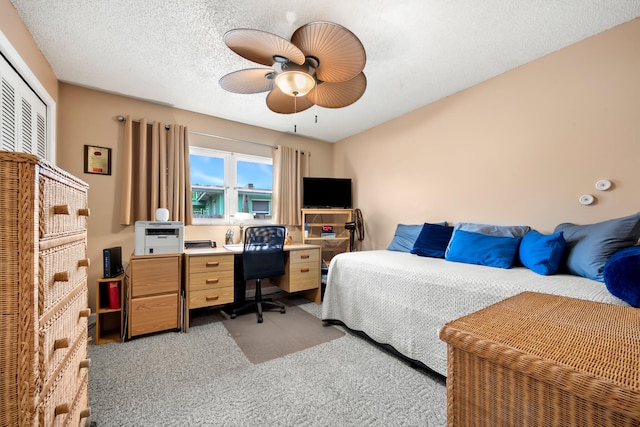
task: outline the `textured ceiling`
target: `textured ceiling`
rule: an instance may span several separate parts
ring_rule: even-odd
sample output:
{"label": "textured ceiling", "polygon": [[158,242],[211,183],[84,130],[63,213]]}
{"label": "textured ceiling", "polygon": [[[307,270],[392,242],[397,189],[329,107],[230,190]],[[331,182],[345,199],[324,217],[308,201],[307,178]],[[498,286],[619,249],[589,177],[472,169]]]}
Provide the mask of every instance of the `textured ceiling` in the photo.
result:
{"label": "textured ceiling", "polygon": [[[134,0],[11,0],[59,79],[70,83],[147,100],[226,119],[290,133],[296,128],[298,134],[330,142],[334,142],[375,126],[564,47],[640,16],[640,0],[335,0],[315,1],[285,0]],[[225,92],[217,82],[226,73],[257,65],[233,53],[223,42],[224,32],[236,28],[253,28],[273,33],[288,39],[300,25],[319,20],[331,21],[345,26],[359,37],[366,49],[367,61],[364,71],[368,84],[365,94],[351,106],[339,109],[316,107],[290,116],[272,113],[265,105],[266,93],[247,95]]]}

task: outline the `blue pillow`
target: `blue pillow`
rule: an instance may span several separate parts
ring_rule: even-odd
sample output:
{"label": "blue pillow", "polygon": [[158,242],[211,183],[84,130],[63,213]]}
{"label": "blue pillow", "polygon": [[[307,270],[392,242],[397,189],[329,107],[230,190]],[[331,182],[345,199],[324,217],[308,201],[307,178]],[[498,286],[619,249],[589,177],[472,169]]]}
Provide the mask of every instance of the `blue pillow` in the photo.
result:
{"label": "blue pillow", "polygon": [[510,268],[516,255],[521,238],[517,237],[496,236],[470,232],[462,230],[456,230],[451,239],[445,258],[445,260],[503,268]]}
{"label": "blue pillow", "polygon": [[603,272],[604,281],[606,286],[610,293],[626,302],[634,307],[640,307],[640,246],[634,246],[617,251],[611,256],[605,265]]}
{"label": "blue pillow", "polygon": [[508,226],[479,223],[459,222],[454,225],[454,231],[452,237],[454,236],[458,230],[495,236],[510,237],[523,237],[531,228],[528,226]]}
{"label": "blue pillow", "polygon": [[412,254],[429,257],[444,258],[446,249],[451,237],[453,231],[453,227],[444,225],[425,223],[411,251]]}
{"label": "blue pillow", "polygon": [[619,250],[635,245],[640,237],[640,212],[624,217],[587,225],[577,225],[569,223],[559,224],[554,231],[558,232],[562,231],[567,244],[563,262],[563,266],[570,273],[603,282],[603,270],[606,263],[611,256]]}
{"label": "blue pillow", "polygon": [[[412,225],[398,224],[396,230],[394,237],[386,250],[405,252],[409,253],[412,249],[416,240],[418,237],[423,227],[423,224]],[[444,225],[447,223],[443,222],[439,225]]]}
{"label": "blue pillow", "polygon": [[555,233],[550,235],[544,235],[535,230],[531,230],[522,238],[519,249],[519,258],[523,265],[538,274],[543,275],[551,275],[557,272],[560,266],[566,243],[562,232]]}

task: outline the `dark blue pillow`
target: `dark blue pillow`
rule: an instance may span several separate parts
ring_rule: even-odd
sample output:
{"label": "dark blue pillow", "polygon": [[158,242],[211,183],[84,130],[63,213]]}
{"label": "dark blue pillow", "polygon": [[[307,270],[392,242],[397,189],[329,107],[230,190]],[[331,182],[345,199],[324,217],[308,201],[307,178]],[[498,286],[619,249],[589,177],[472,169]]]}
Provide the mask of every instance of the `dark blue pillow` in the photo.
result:
{"label": "dark blue pillow", "polygon": [[[418,237],[423,227],[423,224],[412,225],[398,224],[395,233],[394,237],[386,250],[405,252],[409,253],[412,249],[416,240]],[[444,225],[447,223],[443,222],[437,224]]]}
{"label": "dark blue pillow", "polygon": [[560,266],[566,244],[563,236],[563,232],[554,233],[549,235],[542,234],[535,230],[530,230],[522,239],[519,249],[519,258],[523,265],[538,274],[543,275],[551,275],[556,273]]}
{"label": "dark blue pillow", "polygon": [[510,268],[516,255],[521,238],[517,237],[495,236],[469,232],[458,229],[452,236],[445,258],[445,260],[503,268]]}
{"label": "dark blue pillow", "polygon": [[638,213],[624,217],[586,225],[577,225],[569,223],[564,223],[557,226],[555,232],[563,231],[566,244],[565,255],[563,261],[563,265],[570,273],[603,282],[603,269],[608,259],[619,250],[635,245],[640,237],[640,211]]}
{"label": "dark blue pillow", "polygon": [[444,258],[446,249],[453,232],[453,227],[444,225],[425,223],[421,231],[412,248],[411,253],[421,256],[440,258]]}
{"label": "dark blue pillow", "polygon": [[606,286],[610,293],[626,302],[634,307],[640,307],[640,246],[635,246],[620,250],[613,254],[606,263],[603,271],[604,281]]}

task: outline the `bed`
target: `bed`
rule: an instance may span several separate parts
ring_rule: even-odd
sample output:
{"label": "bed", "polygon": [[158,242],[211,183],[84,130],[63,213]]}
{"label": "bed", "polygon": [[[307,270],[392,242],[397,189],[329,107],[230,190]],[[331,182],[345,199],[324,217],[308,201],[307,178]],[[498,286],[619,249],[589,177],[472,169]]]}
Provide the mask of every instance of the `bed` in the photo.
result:
{"label": "bed", "polygon": [[441,258],[424,257],[409,253],[390,250],[373,250],[369,251],[342,253],[334,257],[330,264],[322,307],[322,319],[327,322],[342,324],[351,330],[363,333],[377,343],[389,347],[404,357],[441,375],[446,377],[447,361],[447,346],[439,337],[439,332],[444,324],[524,291],[540,292],[626,306],[630,305],[610,293],[602,282],[571,274],[540,275],[525,267],[500,268],[449,261]]}

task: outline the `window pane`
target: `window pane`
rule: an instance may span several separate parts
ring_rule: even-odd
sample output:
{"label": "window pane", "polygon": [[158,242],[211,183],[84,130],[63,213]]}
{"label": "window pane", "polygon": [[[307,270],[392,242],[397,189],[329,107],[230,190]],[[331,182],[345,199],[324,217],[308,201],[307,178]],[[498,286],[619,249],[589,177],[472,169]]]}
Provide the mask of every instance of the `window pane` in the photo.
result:
{"label": "window pane", "polygon": [[266,163],[243,160],[237,160],[237,167],[238,203],[238,212],[249,212],[254,214],[255,218],[260,219],[271,219],[272,215],[271,208],[272,192],[272,165]]}
{"label": "window pane", "polygon": [[225,201],[224,172],[224,159],[219,157],[205,156],[190,154],[190,173],[192,188],[193,218],[224,218],[225,212],[224,199]]}
{"label": "window pane", "polygon": [[272,190],[272,165],[270,164],[246,161],[238,160],[237,165],[237,186],[240,188],[251,188],[263,190]]}

